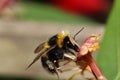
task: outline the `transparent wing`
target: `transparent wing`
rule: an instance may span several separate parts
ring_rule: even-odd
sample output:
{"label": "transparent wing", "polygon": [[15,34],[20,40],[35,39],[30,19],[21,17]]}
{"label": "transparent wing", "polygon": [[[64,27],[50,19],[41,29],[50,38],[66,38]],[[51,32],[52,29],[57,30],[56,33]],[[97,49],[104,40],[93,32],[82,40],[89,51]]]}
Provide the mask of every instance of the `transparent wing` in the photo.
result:
{"label": "transparent wing", "polygon": [[41,43],[34,51],[34,53],[38,53],[45,48],[44,47],[45,42]]}
{"label": "transparent wing", "polygon": [[26,69],[26,70],[32,66],[42,55],[47,53],[51,50],[57,46],[55,45],[53,46],[52,47],[48,49],[43,52],[39,53],[29,65]]}

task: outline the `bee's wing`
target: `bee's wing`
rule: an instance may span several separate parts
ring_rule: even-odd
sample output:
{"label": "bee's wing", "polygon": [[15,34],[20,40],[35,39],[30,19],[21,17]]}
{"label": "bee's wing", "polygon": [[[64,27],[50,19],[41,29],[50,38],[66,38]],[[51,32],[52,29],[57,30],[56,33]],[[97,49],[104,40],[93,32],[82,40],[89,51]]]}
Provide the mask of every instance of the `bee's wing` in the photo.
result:
{"label": "bee's wing", "polygon": [[44,49],[44,44],[46,43],[44,42],[38,46],[34,51],[34,53],[38,53],[39,52],[43,49]]}
{"label": "bee's wing", "polygon": [[29,65],[26,69],[26,70],[32,66],[32,64],[34,64],[43,54],[47,53],[51,50],[57,46],[55,45],[51,47],[45,51],[41,53],[39,53]]}

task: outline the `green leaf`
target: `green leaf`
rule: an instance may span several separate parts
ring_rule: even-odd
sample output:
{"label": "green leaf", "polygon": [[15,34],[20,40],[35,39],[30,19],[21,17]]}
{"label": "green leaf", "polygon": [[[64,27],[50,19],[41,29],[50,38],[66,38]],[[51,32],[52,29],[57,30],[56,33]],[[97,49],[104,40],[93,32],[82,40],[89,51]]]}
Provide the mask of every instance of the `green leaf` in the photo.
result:
{"label": "green leaf", "polygon": [[105,32],[102,44],[101,43],[101,48],[99,52],[97,60],[98,64],[102,71],[105,76],[106,76],[108,80],[120,80],[120,3],[119,5],[120,1],[120,0],[116,0],[115,4],[114,5],[113,9],[108,21]]}

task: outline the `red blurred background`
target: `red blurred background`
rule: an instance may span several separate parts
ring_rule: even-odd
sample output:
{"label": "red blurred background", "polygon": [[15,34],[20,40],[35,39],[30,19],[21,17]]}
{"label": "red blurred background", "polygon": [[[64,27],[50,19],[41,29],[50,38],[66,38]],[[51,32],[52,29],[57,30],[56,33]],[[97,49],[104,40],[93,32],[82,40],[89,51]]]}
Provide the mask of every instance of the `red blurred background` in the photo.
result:
{"label": "red blurred background", "polygon": [[[39,3],[37,2],[39,2],[51,4],[52,6],[57,7],[57,8],[65,11],[69,13],[74,14],[80,16],[78,15],[86,16],[98,21],[98,22],[102,22],[103,23],[107,21],[107,18],[111,10],[113,4],[113,0],[31,0],[31,1]],[[21,0],[0,0],[0,14],[5,8],[13,6],[16,2],[18,2]],[[28,1],[30,0],[26,0],[24,1]]]}

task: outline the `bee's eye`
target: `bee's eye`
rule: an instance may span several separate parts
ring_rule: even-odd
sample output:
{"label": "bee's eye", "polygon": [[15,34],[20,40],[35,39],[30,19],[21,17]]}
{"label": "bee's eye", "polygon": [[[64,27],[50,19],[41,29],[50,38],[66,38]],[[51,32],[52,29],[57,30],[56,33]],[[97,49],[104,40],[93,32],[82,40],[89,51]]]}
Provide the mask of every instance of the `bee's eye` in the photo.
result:
{"label": "bee's eye", "polygon": [[69,44],[70,42],[69,43],[69,38],[67,37],[65,37],[63,43],[64,44]]}
{"label": "bee's eye", "polygon": [[66,37],[65,38],[63,44],[64,46],[68,47],[72,46],[72,42],[71,44],[70,40],[68,36]]}

